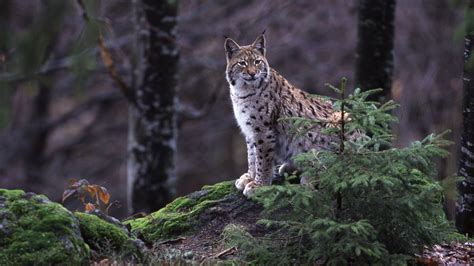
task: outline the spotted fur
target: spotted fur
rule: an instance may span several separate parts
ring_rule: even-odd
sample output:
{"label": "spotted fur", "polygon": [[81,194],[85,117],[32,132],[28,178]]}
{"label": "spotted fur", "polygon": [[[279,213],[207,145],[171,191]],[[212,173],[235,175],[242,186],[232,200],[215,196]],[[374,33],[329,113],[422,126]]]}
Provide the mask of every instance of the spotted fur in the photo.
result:
{"label": "spotted fur", "polygon": [[332,138],[321,133],[321,129],[324,125],[313,128],[304,136],[294,136],[288,122],[281,121],[281,118],[296,117],[301,117],[326,121],[329,125],[337,114],[333,109],[332,103],[321,98],[312,96],[289,83],[286,79],[270,67],[266,58],[265,38],[262,33],[251,45],[241,46],[228,37],[225,41],[225,48],[227,61],[226,76],[229,85],[234,114],[238,124],[246,139],[248,162],[248,172],[242,175],[236,182],[236,187],[244,191],[244,195],[250,196],[255,188],[264,185],[270,185],[272,181],[273,167],[278,163],[291,163],[291,158],[296,154],[313,150],[328,149]]}

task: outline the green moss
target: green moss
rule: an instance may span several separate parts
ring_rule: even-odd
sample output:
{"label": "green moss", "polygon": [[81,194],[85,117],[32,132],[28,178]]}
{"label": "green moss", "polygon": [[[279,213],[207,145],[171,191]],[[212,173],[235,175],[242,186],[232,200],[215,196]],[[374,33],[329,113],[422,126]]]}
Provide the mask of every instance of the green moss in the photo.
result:
{"label": "green moss", "polygon": [[85,213],[76,212],[75,215],[78,218],[82,235],[92,248],[96,248],[97,249],[104,245],[106,242],[114,247],[114,249],[120,248],[128,238],[127,234],[124,232],[117,226],[107,222],[94,215],[89,214]]}
{"label": "green moss", "polygon": [[134,245],[133,240],[126,232],[116,225],[108,222],[94,215],[77,212],[75,214],[79,221],[81,233],[86,243],[88,243],[91,248],[103,255],[109,256],[113,254],[123,258],[127,258],[132,257],[139,258],[140,256],[138,248]]}
{"label": "green moss", "polygon": [[89,254],[89,248],[84,242],[80,234],[76,219],[72,214],[60,205],[49,201],[46,197],[32,194],[27,194],[19,190],[10,190],[0,189],[1,204],[3,205],[0,212],[0,222],[2,226],[0,233],[0,261],[14,265],[41,265],[60,264],[66,262],[73,265],[84,263],[87,261]]}
{"label": "green moss", "polygon": [[232,180],[209,186],[204,186],[202,190],[191,194],[187,196],[178,198],[163,208],[145,217],[124,222],[130,224],[133,232],[138,232],[148,241],[154,241],[165,238],[184,233],[190,230],[194,224],[195,218],[205,210],[214,205],[227,195],[235,191]]}
{"label": "green moss", "polygon": [[3,196],[10,199],[10,200],[14,200],[19,198],[25,194],[24,191],[20,190],[12,190],[0,189],[0,196]]}
{"label": "green moss", "polygon": [[188,207],[192,205],[193,204],[193,200],[190,199],[185,197],[181,197],[177,198],[167,206],[169,210],[173,211],[177,211]]}
{"label": "green moss", "polygon": [[219,183],[212,185],[206,185],[201,189],[209,191],[209,194],[204,197],[204,200],[211,199],[220,199],[224,197],[226,195],[232,192],[236,192],[236,190],[234,186],[234,181],[227,181]]}

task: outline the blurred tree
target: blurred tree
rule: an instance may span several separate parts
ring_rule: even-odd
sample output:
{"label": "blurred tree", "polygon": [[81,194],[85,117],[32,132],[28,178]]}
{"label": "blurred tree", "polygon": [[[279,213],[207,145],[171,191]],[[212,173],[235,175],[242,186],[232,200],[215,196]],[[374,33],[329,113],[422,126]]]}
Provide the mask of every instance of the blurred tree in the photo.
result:
{"label": "blurred tree", "polygon": [[137,56],[132,85],[134,105],[130,110],[129,135],[129,145],[130,157],[128,163],[128,177],[129,201],[133,212],[143,211],[148,212],[155,210],[163,206],[171,200],[174,194],[173,185],[175,181],[175,166],[177,129],[176,112],[176,96],[177,72],[179,53],[176,36],[178,1],[171,1],[135,0],[134,4],[136,19],[136,46]]}
{"label": "blurred tree", "polygon": [[461,149],[459,171],[459,175],[464,178],[458,185],[460,195],[458,201],[456,211],[456,225],[459,231],[465,234],[474,235],[474,58],[472,55],[472,51],[474,39],[474,0],[470,0],[467,8],[465,20],[466,29],[465,38],[464,64],[463,79],[464,96],[463,109],[463,129],[461,137]]}
{"label": "blurred tree", "polygon": [[[8,30],[10,17],[10,0],[0,1],[0,71],[3,72],[5,71],[5,63],[7,55],[9,49],[10,35]],[[9,115],[9,92],[6,88],[4,82],[0,80],[0,129],[2,129],[6,123]]]}
{"label": "blurred tree", "polygon": [[364,90],[379,88],[383,88],[383,91],[378,94],[372,95],[370,99],[384,102],[390,99],[393,68],[394,25],[396,0],[360,0],[358,10],[358,36],[356,58],[356,73],[355,78],[356,86]]}
{"label": "blurred tree", "polygon": [[11,128],[22,141],[18,142],[8,138],[4,141],[10,142],[1,146],[7,147],[8,155],[4,155],[0,162],[0,166],[19,162],[25,175],[25,189],[36,190],[44,180],[43,167],[48,136],[51,132],[47,124],[49,117],[48,111],[51,103],[51,88],[54,83],[54,79],[40,75],[44,67],[54,52],[61,29],[63,18],[69,10],[69,3],[59,0],[52,1],[46,1],[40,5],[38,15],[33,17],[27,22],[28,28],[24,33],[19,34],[8,25],[10,17],[8,13],[11,8],[12,3],[5,1],[0,4],[0,10],[6,14],[0,14],[0,58],[0,64],[5,61],[2,72],[8,71],[15,74],[4,74],[0,79],[0,99],[0,115],[0,128],[7,125],[8,118],[10,120],[12,106],[9,102],[13,94],[18,91],[17,80],[28,79],[24,87],[32,96],[30,108],[28,109],[26,123],[22,124],[17,128]]}

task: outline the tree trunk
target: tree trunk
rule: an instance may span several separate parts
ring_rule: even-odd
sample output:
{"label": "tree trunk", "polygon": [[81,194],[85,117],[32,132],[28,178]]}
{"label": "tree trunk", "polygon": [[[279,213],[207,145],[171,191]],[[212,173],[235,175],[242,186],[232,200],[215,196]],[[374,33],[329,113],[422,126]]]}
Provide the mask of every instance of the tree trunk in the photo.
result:
{"label": "tree trunk", "polygon": [[130,109],[129,149],[130,155],[128,167],[129,201],[132,212],[150,212],[163,206],[171,200],[174,194],[173,185],[175,181],[175,164],[177,132],[176,113],[176,89],[179,52],[176,40],[177,15],[178,1],[135,0],[134,5],[137,22],[137,60],[134,75],[133,87],[136,101]]}
{"label": "tree trunk", "polygon": [[458,185],[459,197],[456,209],[456,225],[459,231],[464,234],[474,235],[474,59],[471,55],[474,38],[474,0],[470,0],[466,16],[466,28],[465,43],[464,60],[463,83],[464,96],[463,101],[463,129],[461,137],[461,150],[459,170],[459,175],[464,178]]}
{"label": "tree trunk", "polygon": [[38,89],[38,93],[34,100],[24,135],[25,142],[26,144],[24,148],[24,164],[26,175],[26,180],[25,187],[30,190],[35,191],[40,187],[43,182],[43,168],[44,152],[46,148],[49,131],[45,125],[49,117],[49,109],[51,98],[51,94],[49,85],[45,85],[39,82]]}
{"label": "tree trunk", "polygon": [[356,75],[355,80],[356,86],[364,90],[382,88],[383,91],[370,97],[369,99],[384,102],[390,99],[393,67],[394,22],[396,1],[394,0],[359,0],[358,37],[356,59]]}

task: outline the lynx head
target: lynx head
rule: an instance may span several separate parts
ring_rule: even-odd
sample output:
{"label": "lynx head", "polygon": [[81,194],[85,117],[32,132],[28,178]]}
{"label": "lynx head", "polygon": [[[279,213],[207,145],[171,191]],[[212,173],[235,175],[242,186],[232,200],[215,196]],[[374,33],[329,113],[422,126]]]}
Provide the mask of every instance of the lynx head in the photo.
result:
{"label": "lynx head", "polygon": [[236,86],[240,87],[245,84],[258,86],[263,81],[267,79],[269,71],[269,66],[265,56],[265,38],[262,33],[252,44],[245,46],[240,46],[233,40],[229,38],[226,38],[225,43],[226,58],[227,60],[226,77],[231,86]]}

